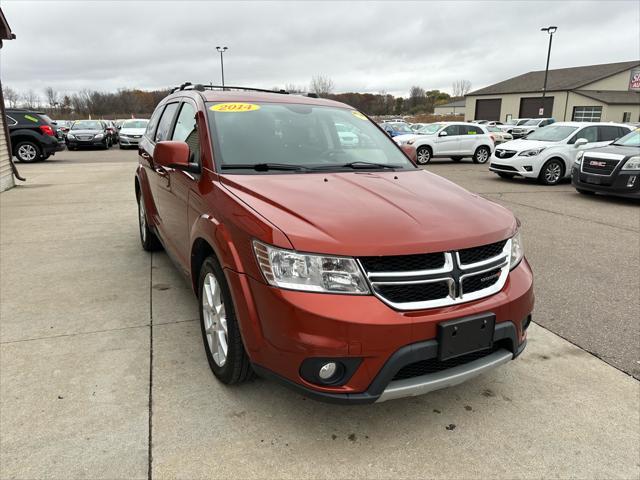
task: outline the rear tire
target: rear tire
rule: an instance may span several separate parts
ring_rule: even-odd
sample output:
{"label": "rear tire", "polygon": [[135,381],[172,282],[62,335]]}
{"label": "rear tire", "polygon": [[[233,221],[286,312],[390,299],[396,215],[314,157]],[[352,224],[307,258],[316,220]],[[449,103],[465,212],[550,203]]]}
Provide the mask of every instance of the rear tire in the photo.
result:
{"label": "rear tire", "polygon": [[200,270],[198,295],[200,306],[200,322],[206,356],[213,374],[224,384],[234,384],[241,383],[251,378],[253,374],[250,361],[245,351],[230,292],[223,270],[215,257],[211,256],[206,258]]}
{"label": "rear tire", "polygon": [[558,159],[549,159],[543,166],[538,177],[539,182],[545,185],[555,185],[559,183],[564,176],[564,162]]}
{"label": "rear tire", "polygon": [[417,160],[416,160],[419,165],[425,165],[429,163],[432,157],[432,153],[430,148],[427,146],[422,146],[418,148],[416,152],[417,156]]}
{"label": "rear tire", "polygon": [[483,164],[487,162],[489,160],[491,153],[489,148],[485,146],[481,146],[476,149],[476,150],[473,156],[473,162],[479,164]]}
{"label": "rear tire", "polygon": [[461,156],[454,156],[456,157],[451,157],[451,160],[455,162],[459,162],[461,161],[463,157]]}
{"label": "rear tire", "polygon": [[163,245],[161,243],[155,234],[149,227],[149,226],[144,205],[144,201],[141,193],[138,197],[138,208],[139,230],[141,243],[144,250],[149,252],[161,250]]}
{"label": "rear tire", "polygon": [[35,142],[29,141],[22,141],[15,145],[14,154],[20,162],[28,163],[32,163],[37,161],[42,158],[42,152],[39,146]]}
{"label": "rear tire", "polygon": [[513,174],[506,173],[500,172],[495,172],[499,175],[498,176],[504,179],[513,179],[515,175]]}

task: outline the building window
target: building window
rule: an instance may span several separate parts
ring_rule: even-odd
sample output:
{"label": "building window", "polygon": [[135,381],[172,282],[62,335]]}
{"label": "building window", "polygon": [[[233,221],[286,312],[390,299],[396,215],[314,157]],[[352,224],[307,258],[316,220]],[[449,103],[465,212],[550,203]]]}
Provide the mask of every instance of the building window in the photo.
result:
{"label": "building window", "polygon": [[602,110],[601,106],[577,106],[573,108],[573,115],[572,120],[578,122],[598,122],[601,120]]}
{"label": "building window", "polygon": [[631,121],[631,112],[624,112],[623,115],[623,123],[626,123]]}

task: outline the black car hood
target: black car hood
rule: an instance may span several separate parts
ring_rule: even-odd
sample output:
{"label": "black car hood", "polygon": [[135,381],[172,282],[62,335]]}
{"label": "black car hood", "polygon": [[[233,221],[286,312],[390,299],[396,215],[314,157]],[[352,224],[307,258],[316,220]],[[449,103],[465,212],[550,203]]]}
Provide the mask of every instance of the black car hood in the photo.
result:
{"label": "black car hood", "polygon": [[85,135],[92,134],[94,135],[100,133],[106,133],[102,130],[89,130],[84,129],[80,130],[71,130],[67,133],[77,135]]}
{"label": "black car hood", "polygon": [[585,153],[590,153],[594,154],[603,153],[616,154],[626,156],[624,157],[631,156],[640,155],[640,147],[625,146],[611,145],[607,145],[607,146],[586,150]]}

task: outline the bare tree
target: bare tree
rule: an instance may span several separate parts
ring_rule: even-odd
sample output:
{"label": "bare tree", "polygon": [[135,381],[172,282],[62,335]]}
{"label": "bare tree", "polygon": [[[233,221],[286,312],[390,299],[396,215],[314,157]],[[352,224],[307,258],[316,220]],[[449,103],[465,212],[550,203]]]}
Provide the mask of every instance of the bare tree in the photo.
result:
{"label": "bare tree", "polygon": [[284,90],[290,93],[305,93],[307,89],[303,86],[299,86],[292,83],[289,83],[284,85]]}
{"label": "bare tree", "polygon": [[471,81],[463,79],[459,80],[453,81],[452,88],[452,97],[456,98],[465,96],[470,91],[472,86]]}
{"label": "bare tree", "polygon": [[23,96],[24,106],[29,109],[38,109],[40,106],[40,97],[33,89],[29,89]]}
{"label": "bare tree", "polygon": [[54,108],[55,110],[59,104],[59,96],[58,92],[51,87],[47,87],[44,91],[47,102],[50,108]]}
{"label": "bare tree", "polygon": [[426,93],[424,89],[418,86],[411,86],[409,94],[409,107],[414,108],[419,106],[425,103],[426,97]]}
{"label": "bare tree", "polygon": [[317,74],[312,77],[310,85],[310,91],[316,94],[320,97],[325,97],[332,93],[334,89],[334,82],[328,77],[321,74]]}
{"label": "bare tree", "polygon": [[20,96],[17,91],[7,86],[3,86],[3,96],[5,101],[5,105],[10,108],[16,108],[20,99]]}

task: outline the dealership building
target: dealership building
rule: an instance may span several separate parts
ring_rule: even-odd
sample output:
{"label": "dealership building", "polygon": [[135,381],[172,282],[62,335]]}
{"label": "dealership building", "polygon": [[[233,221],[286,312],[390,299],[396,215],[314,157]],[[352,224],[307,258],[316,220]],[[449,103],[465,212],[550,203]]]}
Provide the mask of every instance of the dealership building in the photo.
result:
{"label": "dealership building", "polygon": [[504,122],[512,118],[529,118],[552,117],[557,121],[640,122],[640,60],[634,61],[548,70],[546,96],[542,98],[545,70],[529,72],[470,93],[466,96],[465,120],[498,120]]}

